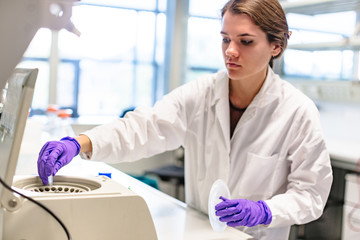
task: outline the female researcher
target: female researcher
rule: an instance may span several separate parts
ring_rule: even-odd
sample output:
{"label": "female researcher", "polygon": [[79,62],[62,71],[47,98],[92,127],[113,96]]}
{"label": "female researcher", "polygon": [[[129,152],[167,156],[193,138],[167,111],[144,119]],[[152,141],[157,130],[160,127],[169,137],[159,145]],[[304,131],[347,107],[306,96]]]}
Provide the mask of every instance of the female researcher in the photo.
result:
{"label": "female researcher", "polygon": [[177,148],[182,145],[185,149],[185,192],[187,204],[207,213],[207,204],[210,188],[215,180],[222,179],[227,182],[233,199],[225,199],[216,206],[217,215],[230,226],[237,227],[258,239],[287,239],[291,224],[304,224],[321,216],[333,180],[329,157],[323,137],[317,110],[312,101],[274,73],[271,67],[273,59],[279,57],[286,48],[288,36],[288,28],[284,12],[277,0],[230,0],[222,10],[222,50],[227,71],[221,71],[179,87],[159,101],[151,109],[139,108],[114,122],[92,129],[75,138],[66,137],[59,141],[46,143],[39,154],[38,165],[39,174],[45,185],[49,175],[54,174],[80,152],[83,158],[98,161],[117,162],[123,160],[135,160]]}

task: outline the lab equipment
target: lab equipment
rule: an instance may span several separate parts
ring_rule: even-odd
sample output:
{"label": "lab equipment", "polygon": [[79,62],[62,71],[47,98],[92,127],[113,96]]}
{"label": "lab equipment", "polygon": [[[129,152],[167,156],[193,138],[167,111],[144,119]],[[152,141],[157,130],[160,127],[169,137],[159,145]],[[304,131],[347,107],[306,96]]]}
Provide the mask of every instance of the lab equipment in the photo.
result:
{"label": "lab equipment", "polygon": [[224,201],[215,206],[216,211],[216,215],[220,217],[220,221],[226,222],[228,226],[234,227],[243,226],[252,227],[260,224],[269,225],[272,219],[272,215],[270,209],[264,201],[257,201],[257,202],[245,199],[236,199],[230,200],[224,197],[219,198]]}
{"label": "lab equipment", "polygon": [[69,163],[75,156],[79,154],[80,148],[80,144],[74,138],[70,137],[65,137],[58,141],[50,141],[45,144],[42,148],[39,154],[38,163],[37,161],[38,167],[38,172],[40,177],[45,185],[49,184],[48,183],[48,177],[57,173],[59,169]]}
{"label": "lab equipment", "polygon": [[55,139],[57,140],[65,136],[75,137],[75,134],[71,126],[71,122],[70,119],[73,113],[73,110],[71,109],[60,109],[57,113],[57,117],[60,121],[59,122],[59,128],[57,134],[61,136],[57,138]]}
{"label": "lab equipment", "polygon": [[74,137],[76,136],[71,126],[71,122],[70,118],[73,111],[70,109],[60,109],[55,105],[49,105],[46,112],[46,121],[42,128],[40,141],[42,145],[45,145],[48,141],[59,140],[65,136]]}
{"label": "lab equipment", "polygon": [[[157,236],[152,218],[146,203],[142,197],[107,177],[103,176],[86,177],[55,176],[52,187],[44,186],[41,179],[36,176],[14,176],[15,172],[21,143],[36,80],[37,70],[25,69],[16,69],[14,75],[8,80],[8,87],[0,122],[0,162],[1,182],[6,188],[0,187],[1,206],[0,210],[1,224],[1,235],[3,240],[22,239],[52,240],[73,239],[85,239],[89,240],[102,239],[116,239],[120,238],[138,240],[146,239],[155,240]],[[7,186],[12,185],[13,190]]]}
{"label": "lab equipment", "polygon": [[[0,0],[0,34],[1,38],[0,51],[0,89],[2,93],[1,99],[0,140],[0,179],[5,188],[0,185],[0,235],[4,240],[17,239],[65,239],[64,234],[75,239],[157,239],[156,233],[152,219],[146,204],[142,197],[119,184],[105,177],[82,178],[55,176],[52,188],[45,187],[37,176],[14,176],[24,129],[33,93],[36,78],[37,70],[23,70],[15,68],[33,37],[38,29],[42,27],[58,30],[64,28],[79,35],[79,32],[70,21],[73,3],[78,0]],[[46,227],[39,229],[45,223]],[[12,190],[8,185],[13,185]],[[12,192],[17,190],[18,194]],[[41,207],[36,207],[34,203]]]}
{"label": "lab equipment", "polygon": [[[2,110],[1,108],[0,129],[0,176],[1,180],[7,183],[12,183],[14,174],[16,169],[17,158],[19,154],[19,150],[25,126],[26,119],[32,98],[33,90],[38,70],[31,71],[20,69],[16,69],[11,79],[5,83],[6,87],[6,91],[3,91],[3,95],[1,100]],[[4,215],[3,206],[11,200],[9,192],[4,191],[2,186],[0,184],[0,201],[1,205],[0,212],[0,236],[3,236],[3,231]]]}
{"label": "lab equipment", "polygon": [[346,181],[345,188],[345,195],[343,211],[342,236],[341,239],[346,240],[360,239],[360,181],[360,174],[347,174],[345,177]]}
{"label": "lab equipment", "polygon": [[227,226],[225,222],[220,221],[218,216],[216,216],[215,207],[217,204],[221,202],[220,196],[227,196],[225,197],[230,198],[230,192],[226,184],[223,180],[219,179],[213,183],[213,184],[210,191],[208,203],[208,212],[209,220],[213,230],[217,232],[221,232],[225,230]]}
{"label": "lab equipment", "polygon": [[[24,69],[16,69],[12,77],[7,83],[7,92],[2,102],[3,106],[0,122],[0,176],[6,183],[11,183],[16,169],[17,158],[19,153],[19,149],[23,135],[25,124],[32,99],[33,92],[38,70],[36,69],[32,70]],[[1,186],[0,188],[0,197],[3,194]]]}
{"label": "lab equipment", "polygon": [[[141,197],[125,187],[104,176],[98,176],[83,178],[64,176],[54,176],[54,182],[52,187],[44,186],[39,178],[34,176],[16,176],[13,185],[17,190],[44,204],[58,216],[67,228],[70,234],[72,239],[84,239],[88,240],[107,239],[132,239],[136,240],[149,239],[157,239],[156,232],[149,211],[145,202]],[[34,239],[45,240],[50,239],[59,240],[66,239],[65,233],[58,224],[43,209],[34,207],[34,204],[26,200],[16,199],[19,206],[4,212],[4,240],[13,239]],[[39,223],[46,224],[43,228]]]}
{"label": "lab equipment", "polygon": [[51,188],[53,185],[53,175],[49,175],[51,176],[48,176],[48,183]]}

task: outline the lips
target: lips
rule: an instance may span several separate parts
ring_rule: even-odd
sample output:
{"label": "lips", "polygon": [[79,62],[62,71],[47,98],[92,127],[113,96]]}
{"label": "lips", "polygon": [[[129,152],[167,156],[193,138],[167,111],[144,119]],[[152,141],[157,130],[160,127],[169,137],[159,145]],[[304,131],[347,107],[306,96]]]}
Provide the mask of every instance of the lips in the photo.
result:
{"label": "lips", "polygon": [[238,68],[242,66],[233,62],[227,62],[226,64],[228,68]]}

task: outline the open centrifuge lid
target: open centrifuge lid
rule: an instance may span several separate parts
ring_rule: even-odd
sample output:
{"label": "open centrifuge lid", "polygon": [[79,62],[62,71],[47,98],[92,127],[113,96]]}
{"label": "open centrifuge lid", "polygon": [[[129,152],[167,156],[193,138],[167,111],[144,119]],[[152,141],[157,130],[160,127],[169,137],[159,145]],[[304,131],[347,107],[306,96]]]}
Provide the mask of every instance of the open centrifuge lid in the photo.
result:
{"label": "open centrifuge lid", "polygon": [[[38,72],[38,69],[15,69],[13,74],[7,82],[5,89],[0,89],[0,106],[0,113],[1,111],[0,120],[0,176],[3,181],[9,185],[12,185],[14,176],[16,169],[20,148],[27,119],[32,100],[36,80]],[[0,196],[2,199],[3,193],[3,187],[0,185]]]}

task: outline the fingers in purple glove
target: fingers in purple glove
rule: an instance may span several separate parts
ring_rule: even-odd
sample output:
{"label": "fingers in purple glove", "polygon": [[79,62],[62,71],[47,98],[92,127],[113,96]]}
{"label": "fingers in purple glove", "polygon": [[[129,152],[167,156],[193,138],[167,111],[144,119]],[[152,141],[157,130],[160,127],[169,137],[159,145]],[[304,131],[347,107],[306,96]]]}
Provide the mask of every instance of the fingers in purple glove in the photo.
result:
{"label": "fingers in purple glove", "polygon": [[248,223],[248,219],[242,219],[241,221],[237,221],[227,222],[227,225],[231,227],[235,227],[244,226],[251,227],[255,226],[256,225],[252,225],[250,226]]}
{"label": "fingers in purple glove", "polygon": [[218,198],[224,201],[227,201],[228,199],[222,196],[221,196]]}
{"label": "fingers in purple glove", "polygon": [[229,210],[228,214],[224,212],[222,213],[225,213],[221,216],[220,217],[220,221],[224,222],[239,221],[243,219],[247,216],[248,212],[249,211],[239,209],[235,209],[235,210],[231,212]]}
{"label": "fingers in purple glove", "polygon": [[47,142],[40,151],[38,161],[38,173],[44,185],[48,185],[48,177],[51,175],[55,175],[54,169],[55,163],[63,151],[63,147],[61,147],[62,143],[56,142]]}
{"label": "fingers in purple glove", "polygon": [[77,140],[73,138],[69,137],[65,137],[58,141],[51,141],[46,143],[41,150],[39,154],[38,163],[38,172],[40,177],[46,186],[48,182],[48,176],[52,175],[54,176],[58,171],[62,167],[69,163],[79,152],[81,147]]}
{"label": "fingers in purple glove", "polygon": [[49,142],[48,142],[44,144],[39,153],[39,157],[41,157],[43,155],[49,144]]}
{"label": "fingers in purple glove", "polygon": [[55,175],[60,168],[57,168],[56,170],[56,166],[59,161],[59,160],[63,154],[65,149],[62,143],[59,143],[54,147],[49,155],[48,160],[46,164],[46,168],[45,172],[47,176],[52,175],[50,174]]}
{"label": "fingers in purple glove", "polygon": [[37,163],[38,169],[38,173],[43,182],[44,185],[47,185],[48,183],[47,176],[45,172],[45,167],[48,157],[49,153],[47,152],[43,153],[40,155]]}
{"label": "fingers in purple glove", "polygon": [[229,216],[240,213],[241,211],[242,210],[235,207],[228,207],[230,208],[226,208],[219,210],[218,210],[215,212],[216,216],[220,217],[224,217]]}
{"label": "fingers in purple glove", "polygon": [[223,202],[221,202],[215,206],[215,210],[217,210],[217,211],[233,207],[235,207],[239,204],[238,203],[237,201],[227,199],[223,197],[220,197],[221,200],[223,200]]}
{"label": "fingers in purple glove", "polygon": [[226,224],[231,227],[245,226],[249,226],[250,227],[255,225],[250,224],[252,225],[249,224],[249,220],[251,216],[249,214],[245,214],[241,213],[240,214],[236,214],[231,216],[221,217],[218,219],[222,222],[228,223]]}

